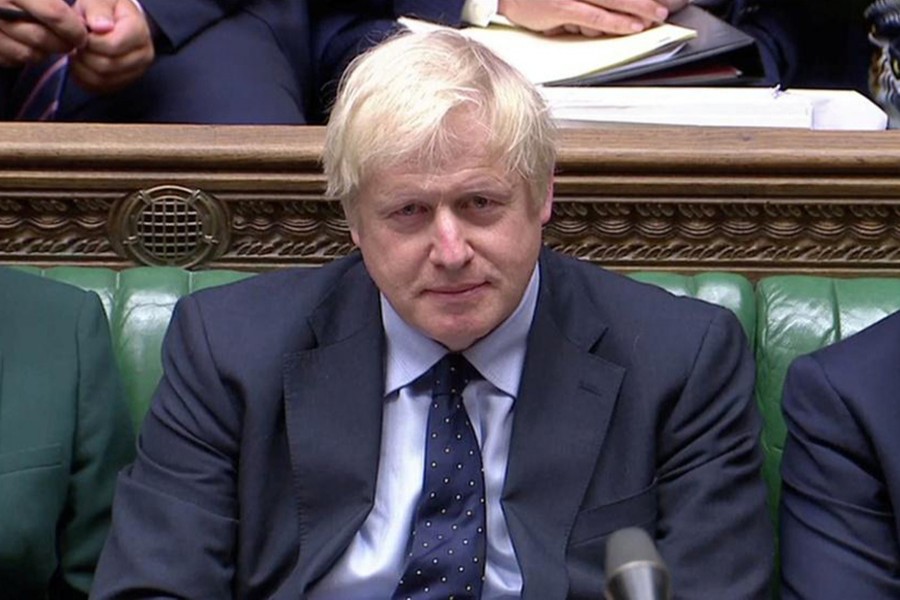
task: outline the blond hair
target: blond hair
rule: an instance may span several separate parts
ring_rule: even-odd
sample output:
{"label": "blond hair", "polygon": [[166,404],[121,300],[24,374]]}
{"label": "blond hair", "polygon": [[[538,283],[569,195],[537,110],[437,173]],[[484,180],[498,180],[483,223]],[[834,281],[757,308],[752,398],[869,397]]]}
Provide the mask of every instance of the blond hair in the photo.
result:
{"label": "blond hair", "polygon": [[427,168],[439,163],[460,148],[447,125],[448,118],[463,111],[486,129],[488,153],[525,179],[534,205],[539,207],[546,200],[556,159],[555,130],[544,100],[529,81],[482,45],[454,31],[440,31],[428,33],[401,33],[355,59],[342,80],[327,129],[323,159],[328,196],[340,199],[348,218],[352,218],[360,184],[374,171],[407,162]]}

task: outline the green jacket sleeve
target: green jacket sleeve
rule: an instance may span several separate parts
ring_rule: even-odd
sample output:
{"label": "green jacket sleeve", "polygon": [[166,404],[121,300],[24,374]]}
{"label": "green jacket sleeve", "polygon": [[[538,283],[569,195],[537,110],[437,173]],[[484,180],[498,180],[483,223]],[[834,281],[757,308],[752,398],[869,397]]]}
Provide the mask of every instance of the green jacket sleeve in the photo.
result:
{"label": "green jacket sleeve", "polygon": [[92,581],[93,573],[108,531],[112,498],[118,471],[134,459],[134,435],[112,348],[108,324],[98,297],[90,292],[85,297],[78,319],[76,335],[78,352],[77,415],[71,470],[65,508],[59,524],[59,547],[61,574],[66,587],[87,592]]}

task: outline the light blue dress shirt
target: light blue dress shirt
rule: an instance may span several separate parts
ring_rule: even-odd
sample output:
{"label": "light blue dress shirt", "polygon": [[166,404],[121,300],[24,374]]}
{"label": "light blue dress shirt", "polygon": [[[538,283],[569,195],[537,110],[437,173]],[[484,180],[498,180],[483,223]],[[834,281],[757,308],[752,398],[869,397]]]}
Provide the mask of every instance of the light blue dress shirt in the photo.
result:
{"label": "light blue dress shirt", "polygon": [[[447,353],[446,348],[403,321],[382,295],[381,300],[382,318],[386,336],[385,396],[379,466],[373,508],[343,555],[310,592],[310,600],[384,600],[390,598],[403,572],[418,501],[423,483],[426,428],[431,395],[430,383],[424,375]],[[520,598],[522,579],[500,502],[507,465],[515,397],[518,393],[527,345],[527,339],[536,306],[539,286],[539,270],[536,266],[519,306],[499,327],[462,353],[485,379],[471,382],[465,390],[463,400],[481,449],[484,471],[486,499],[486,569],[482,600]]]}

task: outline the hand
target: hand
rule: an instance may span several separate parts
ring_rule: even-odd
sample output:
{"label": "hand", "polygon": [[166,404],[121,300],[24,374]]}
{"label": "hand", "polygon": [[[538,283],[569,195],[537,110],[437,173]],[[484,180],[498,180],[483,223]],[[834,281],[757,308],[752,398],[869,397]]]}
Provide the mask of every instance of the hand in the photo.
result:
{"label": "hand", "polygon": [[21,21],[13,22],[0,21],[0,67],[20,67],[26,64],[39,62],[51,54],[60,53],[68,53],[87,44],[88,32],[87,28],[78,12],[61,0],[0,0],[0,6],[25,10],[37,19],[39,23]]}
{"label": "hand", "polygon": [[94,93],[106,93],[120,89],[142,76],[155,59],[155,52],[148,22],[141,9],[131,0],[78,0],[76,7],[82,14],[90,32],[85,46],[79,49],[72,55],[69,65],[70,76],[83,88]]}
{"label": "hand", "polygon": [[690,0],[499,0],[499,12],[519,26],[551,35],[563,32],[577,33],[592,37],[604,34],[629,34],[639,32],[664,21],[670,14],[684,7]]}

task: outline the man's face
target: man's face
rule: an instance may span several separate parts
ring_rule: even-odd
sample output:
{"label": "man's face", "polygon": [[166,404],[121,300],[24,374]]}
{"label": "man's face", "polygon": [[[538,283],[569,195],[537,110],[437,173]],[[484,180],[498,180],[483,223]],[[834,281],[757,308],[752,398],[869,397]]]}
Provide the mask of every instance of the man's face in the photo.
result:
{"label": "man's face", "polygon": [[360,247],[367,269],[377,286],[404,320],[453,351],[465,349],[497,327],[515,310],[534,269],[541,246],[541,228],[551,215],[551,190],[539,208],[531,201],[524,180],[491,159],[478,138],[478,127],[464,126],[456,133],[471,143],[426,173],[415,165],[402,165],[382,170],[367,178],[361,186],[355,214],[351,218],[351,238]]}

